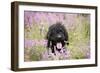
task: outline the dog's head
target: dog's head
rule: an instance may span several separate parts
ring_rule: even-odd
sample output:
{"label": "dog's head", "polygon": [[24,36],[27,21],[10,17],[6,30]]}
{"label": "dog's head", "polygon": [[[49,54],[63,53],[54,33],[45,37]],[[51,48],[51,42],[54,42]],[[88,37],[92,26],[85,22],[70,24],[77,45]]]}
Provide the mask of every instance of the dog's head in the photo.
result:
{"label": "dog's head", "polygon": [[51,25],[49,28],[47,35],[48,44],[47,45],[48,48],[54,48],[54,46],[58,49],[60,49],[66,45],[64,44],[69,44],[68,41],[68,34],[66,28],[64,27],[65,26],[60,23],[56,23],[56,24]]}

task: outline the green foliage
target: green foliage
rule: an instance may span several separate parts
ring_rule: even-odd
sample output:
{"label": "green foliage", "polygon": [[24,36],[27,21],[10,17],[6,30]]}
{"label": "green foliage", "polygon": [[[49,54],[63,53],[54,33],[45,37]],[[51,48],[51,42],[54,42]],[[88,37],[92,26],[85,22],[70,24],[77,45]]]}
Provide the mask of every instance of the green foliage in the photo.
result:
{"label": "green foliage", "polygon": [[25,38],[35,40],[33,39],[38,39],[39,40],[44,39],[48,30],[48,26],[47,25],[43,25],[44,29],[43,31],[45,32],[43,34],[39,34],[41,33],[40,27],[42,26],[35,24],[33,24],[33,25],[30,30],[31,31],[27,31],[27,29],[25,29]]}
{"label": "green foliage", "polygon": [[[82,59],[86,57],[86,55],[87,51],[91,48],[87,47],[89,46],[90,38],[90,23],[87,19],[86,21],[87,15],[79,15],[76,19],[76,23],[71,27],[74,29],[70,29],[68,30],[69,38],[69,46],[66,45],[71,52],[71,59]],[[49,27],[47,24],[43,25],[44,27],[44,32],[41,36],[40,32],[40,28],[41,26],[36,24],[32,24],[34,25],[29,29],[29,27],[27,28],[25,28],[25,39],[33,39],[31,40],[37,39],[39,40],[44,39],[48,30],[48,26]],[[30,56],[30,60],[33,61],[39,61],[41,57],[41,53],[45,51],[47,49],[43,46],[37,45],[39,46],[33,46],[30,51],[30,55],[28,56]],[[33,49],[35,50],[32,50]]]}
{"label": "green foliage", "polygon": [[[81,50],[85,49],[89,49],[88,46],[88,44],[90,40],[90,25],[87,21],[83,21],[83,23],[77,24],[77,27],[73,30],[69,31],[69,44],[68,48],[70,48],[71,52],[71,56],[73,60],[74,58],[77,59],[81,59],[85,57],[87,55],[84,54],[85,52]],[[86,46],[87,46],[87,47],[86,48]]]}

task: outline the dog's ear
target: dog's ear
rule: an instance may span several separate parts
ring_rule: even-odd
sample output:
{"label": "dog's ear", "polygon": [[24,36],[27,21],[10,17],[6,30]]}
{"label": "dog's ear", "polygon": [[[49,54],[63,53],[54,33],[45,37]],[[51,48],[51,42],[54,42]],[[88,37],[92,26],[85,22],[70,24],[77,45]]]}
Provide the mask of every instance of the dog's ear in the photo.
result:
{"label": "dog's ear", "polygon": [[63,33],[65,33],[65,42],[66,40],[68,44],[69,43],[68,40],[69,42],[68,32],[67,31]]}
{"label": "dog's ear", "polygon": [[50,39],[51,31],[52,26],[51,25],[48,29],[47,36],[46,34],[46,39],[50,40],[48,39]]}
{"label": "dog's ear", "polygon": [[47,38],[49,41],[50,36],[50,32],[48,31],[46,36],[46,40]]}
{"label": "dog's ear", "polygon": [[50,40],[48,40],[47,45],[48,48],[51,48],[52,44]]}
{"label": "dog's ear", "polygon": [[51,34],[50,29],[47,33],[46,38],[48,40],[47,45],[48,48],[51,48],[52,43],[51,42],[50,36]]}

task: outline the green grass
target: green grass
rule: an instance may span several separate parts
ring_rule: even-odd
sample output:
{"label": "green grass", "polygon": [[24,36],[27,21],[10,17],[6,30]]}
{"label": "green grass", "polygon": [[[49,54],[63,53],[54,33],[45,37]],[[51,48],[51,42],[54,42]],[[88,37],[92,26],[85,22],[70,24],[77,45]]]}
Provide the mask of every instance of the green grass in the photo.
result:
{"label": "green grass", "polygon": [[30,54],[30,59],[33,61],[39,61],[41,58],[41,53],[42,53],[47,49],[43,46],[36,46],[32,48],[34,49],[30,51],[31,56]]}
{"label": "green grass", "polygon": [[[84,51],[81,50],[85,48],[87,49],[85,50],[89,49],[88,46],[90,44],[88,44],[90,41],[90,25],[88,21],[83,21],[83,23],[79,23],[74,26],[72,27],[76,27],[74,29],[70,30],[68,30],[69,38],[69,46],[67,46],[68,48],[71,52],[71,59],[81,59],[85,58],[86,54]],[[41,39],[45,39],[46,34],[48,30],[48,25],[45,25],[44,27],[45,33],[42,35],[40,35],[39,27],[41,26],[35,24],[32,26],[33,27],[29,29],[29,32],[28,29],[25,29],[25,39],[32,39],[32,40],[36,39],[41,40]],[[29,57],[30,55],[30,60],[35,61],[36,61],[40,60],[40,56],[42,52],[46,50],[47,49],[43,46],[37,45],[39,46],[32,47],[35,49],[34,52],[31,50],[29,51],[34,53],[30,53],[30,54]],[[76,19],[79,21],[79,18]],[[75,26],[77,25],[77,27]]]}

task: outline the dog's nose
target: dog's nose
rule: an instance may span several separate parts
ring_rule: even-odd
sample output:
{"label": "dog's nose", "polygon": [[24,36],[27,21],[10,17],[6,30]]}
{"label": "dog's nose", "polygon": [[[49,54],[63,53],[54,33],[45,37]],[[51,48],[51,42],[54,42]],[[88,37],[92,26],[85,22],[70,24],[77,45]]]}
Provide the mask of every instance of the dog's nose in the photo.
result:
{"label": "dog's nose", "polygon": [[59,38],[63,37],[62,36],[58,34],[57,37]]}

